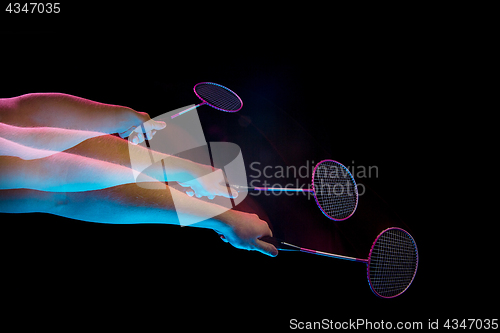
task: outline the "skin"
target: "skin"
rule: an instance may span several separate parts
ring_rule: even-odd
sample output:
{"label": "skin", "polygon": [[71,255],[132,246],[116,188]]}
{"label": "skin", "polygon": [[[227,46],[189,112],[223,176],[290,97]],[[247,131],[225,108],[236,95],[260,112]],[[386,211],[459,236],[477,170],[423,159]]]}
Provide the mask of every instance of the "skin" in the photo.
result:
{"label": "skin", "polygon": [[[5,171],[0,175],[0,189],[26,188],[39,190],[61,192],[90,191],[125,184],[141,182],[153,183],[157,180],[161,182],[175,181],[186,187],[191,187],[190,195],[205,196],[212,199],[216,196],[222,196],[228,198],[237,196],[237,192],[229,189],[219,183],[223,180],[221,172],[218,178],[212,167],[196,163],[180,158],[152,151],[140,146],[129,146],[127,141],[110,135],[105,135],[87,140],[62,152],[30,148],[0,137],[0,168]],[[158,160],[163,160],[164,163],[158,162],[149,167],[150,163],[150,153]],[[134,166],[138,170],[133,170],[130,161],[130,152],[136,156]],[[160,189],[166,186],[158,182],[153,186]],[[144,171],[139,177],[133,176]],[[141,156],[144,162],[140,164]],[[210,176],[202,178],[205,174]]]}
{"label": "skin", "polygon": [[[129,184],[93,191],[62,193],[41,191],[25,189],[7,190],[0,190],[0,211],[8,213],[42,212],[90,222],[121,224],[158,223],[179,225],[177,214],[186,214],[194,216],[209,215],[218,211],[217,205],[188,196],[170,187],[165,190],[144,189],[134,184]],[[236,248],[260,252],[270,256],[276,256],[279,252],[274,246],[259,239],[264,236],[273,236],[268,224],[256,215],[234,210],[228,210],[222,213],[198,222],[188,225],[194,227],[211,229],[224,236],[225,240]],[[172,198],[174,194],[183,200],[176,200],[175,207]]]}
{"label": "skin", "polygon": [[[274,246],[259,239],[264,236],[273,236],[269,226],[256,215],[233,210],[227,210],[218,205],[189,196],[165,184],[163,169],[158,167],[148,168],[141,181],[148,184],[147,189],[138,185],[131,168],[128,142],[110,134],[116,133],[134,143],[139,143],[146,138],[151,139],[157,131],[165,127],[165,123],[150,121],[149,115],[124,107],[99,103],[66,94],[50,93],[46,94],[30,94],[7,99],[0,99],[0,138],[4,148],[0,149],[0,211],[7,213],[42,212],[93,222],[108,223],[156,223],[179,224],[178,215],[198,221],[200,216],[205,218],[198,222],[189,223],[190,226],[213,229],[223,236],[225,240],[237,248],[258,251],[271,256],[277,255],[278,251]],[[214,172],[211,167],[151,151],[146,151],[144,147],[136,146],[136,154],[160,154],[159,159],[164,159],[168,181],[176,181],[191,188],[190,194],[198,197],[237,196],[220,184],[218,178],[199,177]],[[137,129],[146,121],[145,132]]]}

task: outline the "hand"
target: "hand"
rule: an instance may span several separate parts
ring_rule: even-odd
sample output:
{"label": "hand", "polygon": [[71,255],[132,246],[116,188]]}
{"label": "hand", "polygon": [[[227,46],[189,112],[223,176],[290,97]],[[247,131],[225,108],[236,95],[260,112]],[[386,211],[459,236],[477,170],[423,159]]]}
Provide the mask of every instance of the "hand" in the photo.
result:
{"label": "hand", "polygon": [[228,186],[220,184],[225,184],[224,177],[222,170],[213,168],[209,166],[198,164],[192,174],[193,179],[185,182],[179,182],[180,185],[184,187],[190,187],[192,191],[186,191],[187,195],[191,196],[195,195],[199,198],[206,196],[211,200],[215,198],[215,196],[222,196],[228,198],[237,198],[239,193],[230,187],[228,192]]}
{"label": "hand", "polygon": [[[117,132],[121,138],[125,138],[129,137],[129,141],[134,144],[142,143],[145,139],[151,140],[156,132],[166,127],[166,123],[161,121],[157,121],[151,120],[149,114],[142,112],[137,112],[130,109],[131,112],[126,122],[122,124],[122,128],[117,130]],[[127,128],[122,132],[120,132],[123,128]]]}
{"label": "hand", "polygon": [[221,237],[222,241],[229,243],[236,248],[248,250],[254,250],[273,257],[279,255],[276,246],[258,239],[265,236],[272,236],[272,232],[266,222],[262,220],[255,214],[250,214],[242,212],[234,211],[235,216],[225,224],[229,227],[222,231],[215,230]]}

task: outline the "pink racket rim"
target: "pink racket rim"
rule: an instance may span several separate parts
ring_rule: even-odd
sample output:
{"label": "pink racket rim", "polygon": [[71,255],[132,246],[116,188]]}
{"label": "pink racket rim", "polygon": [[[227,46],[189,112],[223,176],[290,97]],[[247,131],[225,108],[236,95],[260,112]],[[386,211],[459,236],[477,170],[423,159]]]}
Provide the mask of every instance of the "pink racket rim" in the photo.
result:
{"label": "pink racket rim", "polygon": [[[343,221],[349,218],[353,215],[357,208],[359,197],[358,199],[358,194],[356,186],[356,184],[352,175],[349,171],[344,165],[337,161],[329,159],[325,159],[325,160],[320,161],[315,167],[313,171],[312,180],[312,186],[315,200],[322,213],[327,217],[332,220],[337,221]],[[319,202],[316,195],[316,192],[314,184],[314,177],[316,173],[317,168],[324,162],[328,162],[327,161],[335,162],[336,163],[343,167],[349,174],[353,181],[355,185],[356,197],[356,203],[354,208],[351,214],[346,217],[342,218],[335,218],[326,213]]]}
{"label": "pink racket rim", "polygon": [[[382,231],[377,237],[374,241],[370,250],[367,265],[367,277],[370,288],[375,295],[379,297],[388,299],[393,298],[399,296],[405,292],[409,288],[413,281],[415,277],[418,267],[419,258],[418,254],[418,250],[414,238],[405,230],[401,228],[395,227],[391,227]],[[392,296],[385,296],[380,294],[375,290],[374,290],[372,282],[370,276],[370,268],[372,252],[376,243],[381,236],[385,233],[391,230],[399,230],[406,234],[413,242],[415,244],[416,256],[416,264],[414,273],[411,280],[406,287],[406,288],[397,294]]]}
{"label": "pink racket rim", "polygon": [[[202,103],[208,105],[211,107],[221,111],[228,112],[238,112],[243,107],[243,103],[241,99],[235,92],[224,86],[216,83],[210,82],[201,82],[196,84],[193,88],[194,92],[198,98],[202,101],[204,102]],[[229,110],[220,108],[208,102],[199,95],[196,91],[196,87],[202,84],[208,84],[217,86],[222,88],[230,92],[235,96],[236,96],[240,103],[240,107],[238,109],[234,110]]]}

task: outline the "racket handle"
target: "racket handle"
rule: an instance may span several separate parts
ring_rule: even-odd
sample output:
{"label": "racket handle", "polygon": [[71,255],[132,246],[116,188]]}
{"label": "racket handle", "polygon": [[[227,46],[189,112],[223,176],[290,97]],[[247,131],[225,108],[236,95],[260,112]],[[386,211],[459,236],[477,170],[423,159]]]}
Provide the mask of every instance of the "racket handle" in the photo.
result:
{"label": "racket handle", "polygon": [[[250,190],[274,192],[282,192],[280,191],[287,192],[313,192],[313,189],[305,188],[288,188],[262,187],[251,187],[239,185],[230,185],[230,187],[238,191],[243,190]],[[226,186],[226,183],[222,182],[221,181],[220,185]]]}
{"label": "racket handle", "polygon": [[300,247],[295,246],[287,243],[279,239],[272,237],[268,236],[264,236],[258,239],[271,244],[275,246],[277,249],[287,251],[300,251]]}
{"label": "racket handle", "polygon": [[280,242],[275,238],[270,236],[264,236],[258,239],[261,240],[265,242],[269,243],[277,247],[278,248]]}
{"label": "racket handle", "polygon": [[300,247],[295,245],[290,244],[276,238],[268,236],[265,236],[258,239],[269,243],[273,245],[280,250],[291,251],[298,251],[318,255],[325,256],[338,259],[360,262],[364,263],[368,263],[368,260],[346,256],[329,253]]}
{"label": "racket handle", "polygon": [[189,108],[180,112],[176,114],[171,116],[171,119],[173,119],[187,112],[192,110],[198,106],[194,106],[194,107]]}
{"label": "racket handle", "polygon": [[176,114],[171,116],[171,119],[173,119],[196,108],[205,104],[207,103],[205,102],[203,103],[201,103],[192,107],[182,111]]}

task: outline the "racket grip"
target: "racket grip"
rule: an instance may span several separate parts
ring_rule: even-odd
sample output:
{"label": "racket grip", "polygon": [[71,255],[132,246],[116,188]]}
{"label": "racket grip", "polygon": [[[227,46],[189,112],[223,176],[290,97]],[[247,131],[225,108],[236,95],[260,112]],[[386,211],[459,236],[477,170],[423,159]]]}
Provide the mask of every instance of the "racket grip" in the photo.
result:
{"label": "racket grip", "polygon": [[198,107],[200,105],[197,105],[192,107],[177,113],[177,114],[171,116],[171,119],[173,119],[181,115]]}

